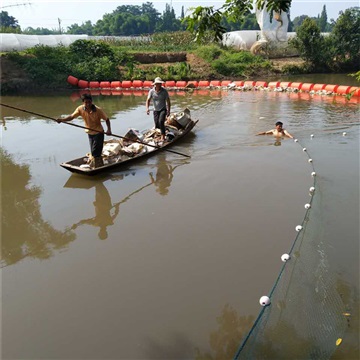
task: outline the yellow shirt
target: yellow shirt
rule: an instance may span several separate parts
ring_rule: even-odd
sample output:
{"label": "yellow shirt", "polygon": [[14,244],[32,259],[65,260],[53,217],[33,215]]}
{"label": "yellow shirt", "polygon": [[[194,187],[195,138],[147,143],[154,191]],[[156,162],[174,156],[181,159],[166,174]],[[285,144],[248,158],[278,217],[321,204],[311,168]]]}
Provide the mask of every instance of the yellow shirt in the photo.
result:
{"label": "yellow shirt", "polygon": [[[94,105],[92,107],[91,111],[89,111],[85,110],[85,105],[80,105],[82,106],[77,107],[73,113],[72,116],[75,118],[81,116],[84,120],[86,128],[93,129],[91,130],[85,129],[87,130],[85,130],[88,134],[93,135],[97,134],[99,130],[101,132],[105,131],[104,130],[101,124],[101,119],[105,120],[108,119],[108,118],[104,111],[100,108]],[[97,130],[98,131],[92,131],[92,130]]]}

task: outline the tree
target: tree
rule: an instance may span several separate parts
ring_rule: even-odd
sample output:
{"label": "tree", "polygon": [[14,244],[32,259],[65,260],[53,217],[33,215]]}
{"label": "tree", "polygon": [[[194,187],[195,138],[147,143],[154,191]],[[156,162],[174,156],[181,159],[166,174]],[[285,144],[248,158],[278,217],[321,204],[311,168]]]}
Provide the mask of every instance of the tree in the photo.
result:
{"label": "tree", "polygon": [[93,35],[93,26],[91,22],[92,21],[86,21],[86,22],[79,26],[78,24],[74,24],[67,28],[67,33],[72,34],[82,34]]}
{"label": "tree", "polygon": [[161,31],[167,31],[171,32],[172,31],[176,31],[180,30],[181,26],[181,24],[180,20],[176,19],[175,13],[173,8],[168,4],[165,5],[165,10],[161,19],[161,20],[156,28],[156,30]]}
{"label": "tree", "polygon": [[321,32],[323,32],[327,31],[327,18],[326,5],[324,5],[318,22]]}
{"label": "tree", "polygon": [[226,32],[226,28],[221,23],[223,16],[224,16],[231,21],[241,21],[248,12],[254,9],[253,5],[254,1],[257,8],[261,9],[265,8],[269,13],[276,12],[289,11],[292,0],[226,0],[223,6],[218,9],[214,9],[214,6],[206,7],[199,6],[195,8],[191,8],[192,13],[183,20],[186,22],[188,30],[195,34],[195,38],[198,42],[202,40],[207,32],[211,32],[215,41],[221,41],[223,33]]}
{"label": "tree", "polygon": [[330,58],[335,58],[341,68],[353,68],[358,69],[360,61],[360,35],[359,31],[360,25],[360,7],[348,8],[345,12],[340,12],[340,15],[335,24],[330,36],[333,52],[332,57]]}
{"label": "tree", "polygon": [[324,38],[321,34],[320,28],[319,27],[314,19],[306,18],[300,27],[296,31],[296,37],[290,40],[290,43],[299,51],[300,57],[304,59],[314,70],[319,69],[326,64],[327,56],[327,51],[326,51]]}
{"label": "tree", "polygon": [[0,14],[0,28],[1,32],[5,33],[14,32],[20,32],[20,30],[21,30],[17,20],[13,17],[8,15],[8,12],[4,11],[1,11]]}

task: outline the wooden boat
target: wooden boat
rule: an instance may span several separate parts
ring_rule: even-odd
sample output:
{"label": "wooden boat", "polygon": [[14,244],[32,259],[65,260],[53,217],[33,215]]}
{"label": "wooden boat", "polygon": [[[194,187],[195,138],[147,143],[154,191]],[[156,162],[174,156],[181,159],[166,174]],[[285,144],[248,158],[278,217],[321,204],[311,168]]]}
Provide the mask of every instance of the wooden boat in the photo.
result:
{"label": "wooden boat", "polygon": [[[168,134],[170,133],[171,137],[167,136],[166,141],[158,143],[154,141],[149,140],[148,134],[152,132],[155,133],[159,130],[152,129],[143,131],[139,139],[130,140],[128,136],[129,132],[123,136],[118,136],[122,140],[110,140],[104,142],[104,148],[106,148],[106,144],[114,145],[118,148],[120,144],[121,151],[114,155],[104,156],[104,149],[103,152],[103,165],[95,167],[89,165],[90,160],[91,160],[89,155],[65,162],[64,162],[59,165],[71,172],[91,176],[125,165],[143,158],[153,155],[159,151],[169,151],[174,153],[178,152],[166,149],[190,133],[198,121],[189,120],[184,128],[177,129],[168,124],[166,126]],[[124,151],[132,144],[140,145],[142,147],[140,152],[134,154],[130,154]],[[129,130],[134,134],[133,130]]]}

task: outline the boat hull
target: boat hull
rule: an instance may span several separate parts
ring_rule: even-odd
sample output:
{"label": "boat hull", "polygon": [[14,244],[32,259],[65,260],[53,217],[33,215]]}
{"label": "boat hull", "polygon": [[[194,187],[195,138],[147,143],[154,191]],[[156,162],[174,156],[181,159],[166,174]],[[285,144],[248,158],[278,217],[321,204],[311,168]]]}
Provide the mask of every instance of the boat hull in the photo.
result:
{"label": "boat hull", "polygon": [[60,166],[73,173],[75,173],[88,176],[92,176],[118,168],[153,155],[161,151],[166,151],[168,147],[176,143],[190,133],[198,121],[191,121],[186,127],[180,135],[176,136],[173,140],[153,149],[152,151],[145,152],[134,156],[127,159],[112,163],[108,164],[95,168],[84,168],[79,166],[84,164],[84,156],[76,159],[61,163]]}

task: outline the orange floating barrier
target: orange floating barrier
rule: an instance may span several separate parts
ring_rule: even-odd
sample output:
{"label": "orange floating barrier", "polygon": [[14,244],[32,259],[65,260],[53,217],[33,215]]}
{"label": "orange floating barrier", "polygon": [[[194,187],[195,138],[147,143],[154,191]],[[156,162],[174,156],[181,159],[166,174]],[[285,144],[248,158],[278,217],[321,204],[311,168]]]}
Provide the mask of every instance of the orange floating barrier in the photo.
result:
{"label": "orange floating barrier", "polygon": [[88,88],[89,86],[89,82],[84,80],[79,80],[77,85],[79,86],[77,87],[84,88]]}
{"label": "orange floating barrier", "polygon": [[280,82],[280,87],[285,88],[286,88],[290,87],[292,83],[290,82]]}
{"label": "orange floating barrier", "polygon": [[245,81],[244,84],[244,86],[253,87],[255,86],[256,82],[254,81]]}
{"label": "orange floating barrier", "polygon": [[280,87],[280,82],[269,82],[268,87],[269,88],[276,88]]}
{"label": "orange floating barrier", "polygon": [[351,87],[349,86],[345,86],[341,85],[340,87],[339,85],[336,91],[337,94],[339,94],[343,95],[348,94]]}
{"label": "orange floating barrier", "polygon": [[325,86],[324,90],[331,92],[332,92],[336,93],[337,89],[340,86],[338,85],[333,85],[329,84]]}
{"label": "orange floating barrier", "polygon": [[192,84],[196,87],[198,87],[199,84],[198,81],[188,81],[187,84],[188,85]]}
{"label": "orange floating barrier", "polygon": [[101,81],[100,84],[100,88],[111,88],[111,83],[108,81]]}
{"label": "orange floating barrier", "polygon": [[[326,86],[326,84],[314,84],[313,89],[311,90],[316,91],[322,91]],[[303,86],[302,89],[303,91]]]}
{"label": "orange floating barrier", "polygon": [[153,82],[148,80],[145,80],[143,83],[143,87],[152,87]]}
{"label": "orange floating barrier", "polygon": [[353,96],[360,96],[360,88],[356,87],[352,87],[349,89],[349,93],[355,92],[353,94]]}
{"label": "orange floating barrier", "polygon": [[302,92],[303,91],[307,91],[308,92],[312,90],[313,90],[314,84],[312,83],[303,83],[301,87]]}
{"label": "orange floating barrier", "polygon": [[177,81],[176,83],[176,87],[183,88],[185,88],[187,84],[187,82],[185,81]]}
{"label": "orange floating barrier", "polygon": [[78,84],[79,79],[78,81],[78,79],[70,75],[69,75],[67,79],[67,82],[72,85],[75,86],[79,85]]}
{"label": "orange floating barrier", "polygon": [[165,82],[165,87],[175,87],[176,83],[174,80],[169,80]]}
{"label": "orange floating barrier", "polygon": [[218,80],[214,80],[210,81],[210,86],[221,86],[221,82]]}
{"label": "orange floating barrier", "polygon": [[207,80],[200,80],[198,84],[198,87],[206,87],[210,86],[210,82]]}
{"label": "orange floating barrier", "polygon": [[89,85],[89,88],[93,89],[97,88],[96,89],[100,87],[100,83],[97,81],[90,81],[88,87]]}
{"label": "orange floating barrier", "polygon": [[241,87],[244,86],[244,81],[234,81],[234,82],[237,87]]}
{"label": "orange floating barrier", "polygon": [[230,80],[224,80],[222,81],[221,82],[221,86],[225,87],[229,85],[229,84],[233,82]]}
{"label": "orange floating barrier", "polygon": [[143,86],[143,81],[139,80],[133,80],[132,82],[132,86],[135,88],[142,88]]}
{"label": "orange floating barrier", "polygon": [[267,87],[268,85],[268,83],[264,81],[256,81],[255,84],[255,86],[260,87]]}
{"label": "orange floating barrier", "polygon": [[131,88],[132,86],[132,81],[124,80],[126,81],[122,81],[122,88]]}
{"label": "orange floating barrier", "polygon": [[303,83],[299,82],[293,82],[288,86],[291,88],[295,88],[299,90],[302,88]]}
{"label": "orange floating barrier", "polygon": [[122,86],[121,81],[112,81],[110,85],[111,88],[121,88]]}

